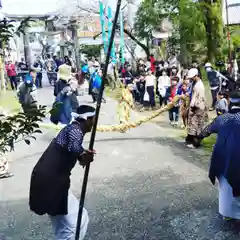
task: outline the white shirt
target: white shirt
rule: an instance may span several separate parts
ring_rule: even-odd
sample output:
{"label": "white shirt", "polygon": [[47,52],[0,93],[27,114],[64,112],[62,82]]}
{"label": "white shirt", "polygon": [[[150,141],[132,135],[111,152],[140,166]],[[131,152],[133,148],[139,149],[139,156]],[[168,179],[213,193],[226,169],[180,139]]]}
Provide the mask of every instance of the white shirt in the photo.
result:
{"label": "white shirt", "polygon": [[202,80],[198,80],[200,81],[197,81],[193,89],[193,93],[192,98],[190,104],[191,107],[196,107],[203,110],[205,109],[205,88],[203,83]]}
{"label": "white shirt", "polygon": [[108,66],[107,73],[112,76],[114,76],[114,66],[111,62]]}
{"label": "white shirt", "polygon": [[146,86],[145,84],[146,87],[150,86],[154,86],[155,84],[155,76],[153,75],[149,75],[145,77]]}
{"label": "white shirt", "polygon": [[170,77],[166,75],[167,76],[160,76],[158,79],[158,88],[163,87],[169,87],[170,85]]}
{"label": "white shirt", "polygon": [[147,68],[151,68],[151,62],[149,61],[148,60],[145,64]]}

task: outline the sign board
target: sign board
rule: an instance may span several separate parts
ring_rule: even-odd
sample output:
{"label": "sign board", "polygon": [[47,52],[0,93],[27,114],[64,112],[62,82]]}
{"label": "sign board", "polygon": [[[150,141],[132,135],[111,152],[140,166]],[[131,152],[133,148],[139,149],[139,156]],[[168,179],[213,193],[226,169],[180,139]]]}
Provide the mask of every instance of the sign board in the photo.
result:
{"label": "sign board", "polygon": [[79,27],[78,30],[78,36],[79,38],[83,38],[92,37],[100,33],[101,31],[100,19],[99,16],[83,16],[78,18]]}

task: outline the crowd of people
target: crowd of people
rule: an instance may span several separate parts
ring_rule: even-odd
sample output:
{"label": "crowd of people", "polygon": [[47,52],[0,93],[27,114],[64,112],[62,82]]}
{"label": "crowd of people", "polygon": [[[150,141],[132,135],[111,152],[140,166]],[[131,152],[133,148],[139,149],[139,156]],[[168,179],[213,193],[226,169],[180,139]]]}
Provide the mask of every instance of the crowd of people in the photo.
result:
{"label": "crowd of people", "polygon": [[[119,68],[119,75],[123,85],[126,88],[125,97],[129,91],[132,97],[126,97],[120,102],[118,112],[125,112],[125,117],[120,117],[120,123],[128,123],[130,109],[139,104],[141,111],[156,109],[157,105],[160,107],[166,106],[170,103],[178,96],[179,100],[175,102],[173,107],[168,109],[168,115],[169,123],[175,127],[187,128],[188,132],[186,139],[187,146],[193,148],[199,147],[201,141],[198,136],[206,125],[208,108],[205,96],[205,88],[201,77],[201,73],[196,63],[187,69],[181,68],[178,63],[170,65],[170,63],[165,61],[156,61],[152,55],[147,61],[140,59],[137,64],[137,70],[133,71],[131,65],[127,62]],[[102,82],[102,70],[103,66],[94,58],[87,60],[82,66],[81,73],[75,73],[74,63],[66,56],[63,61],[54,56],[51,58],[49,54],[43,64],[39,57],[37,58],[29,72],[23,76],[24,81],[17,86],[15,75],[16,71],[14,65],[10,61],[6,68],[13,89],[17,88],[18,97],[24,111],[30,106],[35,106],[37,101],[36,93],[37,87],[42,87],[42,68],[46,70],[50,85],[54,85],[54,95],[56,98],[52,106],[57,106],[59,102],[62,103],[61,109],[51,117],[51,121],[56,124],[60,123],[65,124],[69,124],[72,120],[79,106],[77,98],[79,81],[80,83],[87,79],[89,84],[89,93],[92,97],[94,103],[97,101]],[[212,96],[212,105],[210,110],[216,110],[216,114],[219,115],[228,112],[229,106],[229,98],[226,92],[224,82],[226,78],[213,69],[211,65],[207,62],[205,69],[209,80]],[[111,62],[108,67],[108,75],[114,75],[115,67]],[[26,65],[23,61],[17,65],[19,68],[24,69]],[[190,105],[184,99],[189,99]],[[103,102],[107,101],[103,98]],[[118,114],[123,116],[124,114]]]}
{"label": "crowd of people", "polygon": [[[187,132],[186,143],[188,147],[193,148],[200,147],[201,139],[199,136],[208,122],[208,111],[216,111],[217,116],[227,113],[229,110],[230,100],[229,95],[235,88],[236,82],[231,81],[231,78],[215,70],[209,62],[205,64],[202,69],[206,74],[210,87],[212,98],[211,106],[208,106],[206,99],[205,85],[202,80],[200,68],[197,63],[192,63],[191,67],[185,68],[181,67],[178,63],[170,65],[170,63],[165,61],[156,61],[151,55],[149,61],[139,60],[137,66],[137,71],[133,71],[130,64],[126,63],[119,71],[122,81],[126,88],[129,89],[134,100],[134,104],[140,106],[140,111],[155,109],[157,106],[161,107],[165,106],[178,96],[179,100],[174,103],[174,107],[168,109],[169,115],[168,113],[169,123],[174,127],[178,126],[182,128],[187,128]],[[189,105],[188,103],[182,99],[189,99]]]}
{"label": "crowd of people", "polygon": [[31,66],[30,65],[29,67],[23,57],[19,62],[14,63],[10,60],[5,62],[6,78],[6,85],[10,84],[12,90],[17,90],[18,85],[20,81],[25,79],[24,78],[28,73],[29,69],[33,69],[37,72],[35,84],[37,88],[42,88],[42,84],[43,72],[46,72],[50,84],[53,85],[56,83],[59,66],[63,64],[67,64],[67,65],[71,66],[73,72],[75,72],[76,67],[74,62],[71,57],[66,56],[62,59],[57,57],[57,56],[49,54],[47,54],[44,58],[40,56],[36,56],[35,60]]}

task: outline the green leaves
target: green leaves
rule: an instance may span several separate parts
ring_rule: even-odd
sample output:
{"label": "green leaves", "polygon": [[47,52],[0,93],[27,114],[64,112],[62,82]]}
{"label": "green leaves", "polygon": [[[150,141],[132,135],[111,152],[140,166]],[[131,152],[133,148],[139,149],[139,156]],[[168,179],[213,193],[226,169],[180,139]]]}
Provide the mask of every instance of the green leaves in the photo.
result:
{"label": "green leaves", "polygon": [[24,141],[28,145],[32,144],[30,139],[36,140],[35,134],[40,134],[43,132],[39,128],[38,122],[41,122],[46,115],[46,106],[39,106],[37,109],[36,107],[32,108],[31,107],[24,113],[20,112],[12,116],[7,116],[1,115],[0,118],[0,155],[10,151],[14,150],[14,146],[16,142]]}
{"label": "green leaves", "polygon": [[81,53],[86,54],[86,55],[88,58],[91,57],[99,57],[100,55],[100,51],[103,45],[81,45],[80,48]]}
{"label": "green leaves", "polygon": [[7,43],[8,41],[16,35],[16,36],[20,37],[21,34],[25,34],[25,29],[28,27],[30,27],[30,23],[33,22],[35,22],[35,20],[34,20],[29,17],[21,21],[19,26],[16,29],[16,26],[12,23],[16,21],[4,19],[1,21],[0,22],[0,41],[3,42]]}

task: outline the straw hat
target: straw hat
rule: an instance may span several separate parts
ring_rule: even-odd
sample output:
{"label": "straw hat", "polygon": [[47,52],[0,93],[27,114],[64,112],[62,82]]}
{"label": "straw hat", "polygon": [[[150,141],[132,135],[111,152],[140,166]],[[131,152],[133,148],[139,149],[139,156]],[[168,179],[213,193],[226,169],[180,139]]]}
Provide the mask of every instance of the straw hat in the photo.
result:
{"label": "straw hat", "polygon": [[67,65],[68,64],[64,64],[60,66],[59,69],[58,73],[59,77],[59,79],[67,81],[71,78],[71,66]]}

